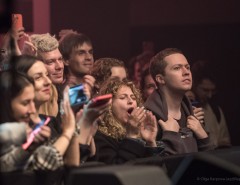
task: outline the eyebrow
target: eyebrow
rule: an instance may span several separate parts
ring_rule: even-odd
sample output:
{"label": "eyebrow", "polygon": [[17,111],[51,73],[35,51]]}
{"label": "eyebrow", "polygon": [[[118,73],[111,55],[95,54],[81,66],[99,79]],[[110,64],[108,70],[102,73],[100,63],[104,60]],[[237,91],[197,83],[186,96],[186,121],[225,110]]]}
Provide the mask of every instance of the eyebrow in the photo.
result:
{"label": "eyebrow", "polygon": [[[124,94],[119,94],[116,96],[122,96],[120,95],[128,96],[128,94],[122,93]],[[133,94],[133,93],[129,95],[131,96],[136,96]]]}
{"label": "eyebrow", "polygon": [[[33,75],[33,76],[46,74],[43,72],[38,72],[34,74]],[[48,72],[45,73],[48,74]]]}

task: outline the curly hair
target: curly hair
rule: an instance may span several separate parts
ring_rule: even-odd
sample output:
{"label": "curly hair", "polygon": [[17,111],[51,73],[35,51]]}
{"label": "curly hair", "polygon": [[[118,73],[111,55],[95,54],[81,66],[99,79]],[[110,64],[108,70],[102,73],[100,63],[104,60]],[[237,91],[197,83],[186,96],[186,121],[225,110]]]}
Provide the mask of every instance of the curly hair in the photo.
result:
{"label": "curly hair", "polygon": [[95,61],[93,67],[91,71],[92,76],[96,79],[96,81],[95,83],[100,86],[104,83],[103,82],[107,80],[111,75],[111,71],[112,67],[123,67],[127,73],[127,71],[125,67],[124,62],[118,59],[112,58],[100,58]]}
{"label": "curly hair", "polygon": [[52,36],[48,33],[44,34],[34,34],[30,36],[31,41],[33,45],[37,48],[38,51],[43,52],[49,52],[54,50],[58,48],[59,46],[58,40],[54,37],[56,36]]}
{"label": "curly hair", "polygon": [[[111,106],[108,111],[107,111],[101,116],[99,126],[99,131],[113,138],[117,139],[121,139],[125,137],[126,135],[126,129],[124,125],[117,120],[112,111],[112,106]],[[136,98],[137,106],[142,106],[142,97],[140,92],[139,89],[137,89],[133,82],[126,80],[121,81],[118,79],[110,79],[104,84],[100,90],[100,94],[107,94],[111,93],[113,96],[113,101],[116,96],[119,89],[124,86],[129,87],[132,91]]]}

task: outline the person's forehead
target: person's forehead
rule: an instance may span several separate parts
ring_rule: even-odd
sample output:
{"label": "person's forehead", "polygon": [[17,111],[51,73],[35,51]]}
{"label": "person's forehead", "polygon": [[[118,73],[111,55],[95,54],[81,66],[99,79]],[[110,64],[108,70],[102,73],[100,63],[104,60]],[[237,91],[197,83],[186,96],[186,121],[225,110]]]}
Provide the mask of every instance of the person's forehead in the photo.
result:
{"label": "person's forehead", "polygon": [[178,53],[174,53],[174,54],[169,55],[164,58],[164,61],[168,62],[167,63],[167,65],[171,65],[180,64],[184,65],[188,64],[188,62],[186,58],[183,54]]}
{"label": "person's forehead", "polygon": [[83,43],[78,45],[74,48],[73,49],[74,51],[83,50],[92,50],[93,48],[92,44],[85,42]]}
{"label": "person's forehead", "polygon": [[124,85],[124,86],[119,87],[118,91],[117,92],[118,95],[125,94],[133,94],[132,89],[129,87]]}
{"label": "person's forehead", "polygon": [[43,60],[58,59],[56,58],[62,57],[62,56],[58,48],[57,49],[47,52],[41,52],[40,54]]}
{"label": "person's forehead", "polygon": [[120,74],[118,73],[123,74],[125,72],[126,72],[124,68],[125,67],[119,66],[113,66],[111,69],[112,75],[116,74]]}
{"label": "person's forehead", "polygon": [[38,61],[34,63],[29,70],[28,73],[32,74],[40,72],[45,72],[46,70],[46,68],[43,62],[42,61]]}

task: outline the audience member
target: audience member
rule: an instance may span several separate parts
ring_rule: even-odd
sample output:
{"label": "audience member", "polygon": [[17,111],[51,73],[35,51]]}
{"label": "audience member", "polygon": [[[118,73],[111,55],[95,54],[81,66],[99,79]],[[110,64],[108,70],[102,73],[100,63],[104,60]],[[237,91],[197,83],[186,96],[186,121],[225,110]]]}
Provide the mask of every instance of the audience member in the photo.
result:
{"label": "audience member", "polygon": [[155,52],[155,48],[153,41],[143,41],[142,44],[142,53],[132,58],[129,63],[128,67],[130,75],[130,79],[132,79],[137,86],[138,87],[140,87],[141,75],[144,70],[149,67],[149,63],[151,58],[154,56]]}
{"label": "audience member", "polygon": [[[58,130],[60,123],[53,118],[54,124],[51,128],[52,132],[56,133],[55,136],[51,135],[55,139],[62,136],[67,136],[70,140],[68,147],[67,156],[65,152],[64,159],[66,161],[68,161],[67,165],[73,165],[77,166],[79,163],[79,149],[81,149],[80,145],[88,145],[84,146],[87,151],[92,152],[87,146],[89,146],[95,142],[92,139],[92,138],[96,131],[96,125],[94,125],[94,121],[98,118],[98,116],[108,108],[108,103],[101,106],[97,106],[92,108],[90,107],[91,103],[90,101],[84,108],[85,109],[78,113],[76,120],[77,123],[75,125],[75,119],[73,115],[72,109],[70,108],[68,117],[65,117],[65,111],[63,111],[62,118],[62,122],[61,126],[63,131],[59,132]],[[47,71],[42,61],[37,60],[35,57],[29,56],[23,56],[25,55],[19,57],[14,61],[16,70],[25,74],[34,79],[35,83],[35,104],[38,112],[40,105],[46,101],[48,101],[50,93],[49,89],[50,85],[50,81],[47,76]],[[64,99],[69,98],[68,92],[64,92],[67,97]],[[40,117],[45,119],[46,115],[41,114]],[[81,134],[79,134],[79,127],[81,127]],[[61,143],[60,147],[64,147],[64,143]],[[72,133],[75,131],[75,134]]]}
{"label": "audience member", "polygon": [[152,94],[153,91],[157,88],[155,82],[152,77],[150,73],[149,68],[145,69],[142,73],[142,75],[140,83],[140,88],[142,92],[144,102],[145,101],[146,101],[149,95]]}
{"label": "audience member", "polygon": [[94,62],[93,67],[91,71],[91,75],[96,79],[95,84],[95,93],[97,94],[100,88],[108,79],[113,78],[117,78],[121,80],[123,80],[127,78],[127,71],[125,67],[124,62],[118,59],[114,58],[102,58],[98,59]]}
{"label": "audience member", "polygon": [[63,75],[64,67],[62,55],[58,49],[59,45],[58,40],[53,36],[52,36],[48,33],[46,34],[34,34],[29,37],[29,41],[25,43],[23,54],[28,54],[36,56],[41,60],[44,62],[46,69],[47,67],[48,75],[49,77],[52,82],[51,91],[52,95],[50,100],[41,106],[39,112],[40,112],[47,115],[56,116],[58,115],[60,102],[62,98],[62,92],[63,90],[59,87],[63,83],[64,77]]}
{"label": "audience member", "polygon": [[201,74],[196,74],[194,77],[193,90],[196,95],[196,99],[199,103],[203,109],[204,113],[204,121],[206,128],[209,133],[210,137],[211,142],[212,141],[216,148],[228,147],[231,146],[231,142],[227,124],[226,121],[225,116],[215,97],[214,98],[216,91],[216,83],[212,77],[210,76],[212,75],[207,74],[207,70],[203,70],[199,69],[198,73],[201,72]]}
{"label": "audience member", "polygon": [[[34,89],[32,81],[26,77],[17,73],[12,73],[7,71],[0,74],[0,87],[1,85],[0,97],[5,97],[1,99],[0,110],[0,123],[13,122],[25,122],[28,129],[27,133],[31,132],[31,126],[30,124],[31,118],[36,112],[34,101]],[[22,146],[14,146],[0,157],[1,168],[1,172],[8,172],[17,170],[22,169],[48,169],[53,170],[62,167],[63,161],[59,158],[59,154],[55,148],[51,146],[42,144],[47,141],[50,136],[50,128],[46,126],[42,126],[40,131],[35,135],[34,140],[31,146],[26,150],[23,149]]]}
{"label": "audience member", "polygon": [[[36,111],[39,115],[39,109],[43,103],[49,101],[50,97],[50,92],[51,82],[48,77],[48,73],[46,68],[43,62],[32,56],[23,55],[15,58],[13,66],[15,70],[28,76],[34,80],[35,98],[34,100],[35,102]],[[74,133],[76,125],[75,124],[75,119],[72,111],[70,105],[68,105],[69,112],[65,112],[62,116],[62,124],[57,121],[55,117],[51,117],[51,119],[48,125],[51,129],[52,133],[51,138],[53,141],[53,145],[59,152],[63,156],[68,149],[72,149],[72,156],[68,155],[73,162],[66,165],[72,165],[79,166],[79,146],[77,141],[77,137],[75,137]],[[45,120],[49,116],[41,114],[39,116],[40,120]],[[64,98],[68,101],[68,92],[67,93],[67,97]],[[67,137],[70,140],[66,140]],[[38,116],[36,114],[36,119]],[[70,161],[69,159],[66,161]],[[61,130],[60,128],[61,125]]]}
{"label": "audience member", "polygon": [[189,100],[185,95],[186,91],[190,90],[192,86],[192,76],[189,63],[181,51],[175,48],[168,48],[159,52],[151,59],[150,68],[150,72],[157,85],[157,89],[152,93],[144,104],[147,109],[152,111],[157,118],[160,126],[159,130],[158,139],[161,139],[165,145],[165,153],[174,154],[194,152],[212,149],[208,136],[200,122],[193,114],[192,107]]}
{"label": "audience member", "polygon": [[125,81],[121,81],[118,79],[110,79],[109,82],[105,83],[100,90],[100,94],[106,94],[111,93],[113,96],[112,103],[110,109],[101,116],[100,120],[98,120],[99,129],[96,134],[94,138],[96,143],[96,151],[95,160],[107,163],[108,164],[119,164],[131,160],[138,158],[150,156],[161,152],[161,147],[157,146],[156,138],[157,132],[157,124],[156,119],[150,111],[146,111],[142,105],[141,100],[141,96],[139,91],[132,82]]}
{"label": "audience member", "polygon": [[88,88],[90,92],[94,86],[95,79],[90,75],[89,76],[91,68],[92,70],[94,60],[93,55],[93,49],[91,40],[85,35],[84,34],[72,33],[68,33],[60,42],[59,49],[63,56],[65,68],[66,84],[71,87],[77,85],[81,83],[84,83],[87,88]]}

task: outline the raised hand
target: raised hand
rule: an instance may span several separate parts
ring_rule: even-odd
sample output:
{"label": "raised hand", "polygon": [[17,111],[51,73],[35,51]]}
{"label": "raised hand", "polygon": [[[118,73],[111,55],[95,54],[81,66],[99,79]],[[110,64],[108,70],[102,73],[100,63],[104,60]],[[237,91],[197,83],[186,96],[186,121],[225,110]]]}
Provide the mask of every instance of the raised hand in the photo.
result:
{"label": "raised hand", "polygon": [[80,128],[81,132],[79,136],[79,142],[82,144],[90,144],[93,136],[94,136],[97,130],[98,126],[96,122],[96,121],[99,117],[101,115],[106,111],[108,110],[110,105],[111,105],[112,100],[111,99],[103,105],[95,106],[91,99],[88,103],[89,104],[84,105],[83,109],[82,109],[78,112],[76,116],[77,124]]}
{"label": "raised hand", "polygon": [[63,95],[64,99],[63,97],[62,107],[63,109],[62,120],[62,127],[63,133],[70,137],[71,138],[75,130],[75,117],[72,109],[70,105],[69,98],[69,93],[68,95],[69,88],[67,85],[65,89],[64,90]]}
{"label": "raised hand", "polygon": [[180,127],[178,123],[173,117],[169,116],[168,115],[168,119],[165,123],[163,120],[159,120],[158,122],[161,127],[163,131],[168,131],[179,132]]}
{"label": "raised hand", "polygon": [[51,131],[49,127],[44,125],[42,127],[41,125],[40,131],[35,135],[34,140],[33,142],[37,144],[41,144],[48,140],[49,139],[51,135]]}
{"label": "raised hand", "polygon": [[195,134],[198,139],[200,139],[207,138],[208,136],[204,129],[203,128],[199,120],[195,117],[191,115],[192,116],[188,116],[187,121],[187,127],[191,129]]}
{"label": "raised hand", "polygon": [[26,54],[36,56],[37,54],[37,49],[33,44],[31,41],[30,37],[29,35],[25,33],[24,36],[25,40],[23,45],[22,54]]}
{"label": "raised hand", "polygon": [[140,127],[144,120],[145,120],[146,116],[146,109],[145,111],[144,107],[136,107],[138,108],[134,108],[134,109],[129,116],[129,117],[128,121],[126,125],[126,130],[127,134],[126,132],[127,137],[134,138],[136,138],[140,136]]}
{"label": "raised hand", "polygon": [[84,87],[85,87],[84,91],[88,98],[90,99],[92,95],[92,91],[94,86],[95,80],[95,78],[93,76],[89,75],[85,75],[83,78]]}
{"label": "raised hand", "polygon": [[146,113],[146,117],[145,121],[141,124],[140,131],[142,137],[146,142],[147,145],[154,147],[156,147],[156,138],[158,130],[157,126],[157,122],[156,117],[151,113],[153,112],[147,111]]}
{"label": "raised hand", "polygon": [[194,107],[193,106],[193,111],[194,115],[200,122],[202,125],[204,122],[204,113],[203,108],[199,107],[200,108]]}

